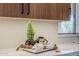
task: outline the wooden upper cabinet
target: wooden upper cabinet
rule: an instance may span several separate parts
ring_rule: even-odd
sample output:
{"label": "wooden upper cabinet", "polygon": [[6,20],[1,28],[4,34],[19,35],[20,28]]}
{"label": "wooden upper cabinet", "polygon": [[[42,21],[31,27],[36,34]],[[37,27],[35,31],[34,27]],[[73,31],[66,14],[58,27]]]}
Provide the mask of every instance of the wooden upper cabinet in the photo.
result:
{"label": "wooden upper cabinet", "polygon": [[69,15],[70,9],[69,8],[70,4],[66,3],[37,3],[35,4],[30,4],[31,12],[31,18],[45,19],[49,19],[58,20],[67,20]]}
{"label": "wooden upper cabinet", "polygon": [[68,3],[0,3],[0,16],[13,17],[20,17],[31,18],[42,19],[46,19],[59,20],[67,20],[69,15],[70,10],[69,6],[70,8],[70,4]]}

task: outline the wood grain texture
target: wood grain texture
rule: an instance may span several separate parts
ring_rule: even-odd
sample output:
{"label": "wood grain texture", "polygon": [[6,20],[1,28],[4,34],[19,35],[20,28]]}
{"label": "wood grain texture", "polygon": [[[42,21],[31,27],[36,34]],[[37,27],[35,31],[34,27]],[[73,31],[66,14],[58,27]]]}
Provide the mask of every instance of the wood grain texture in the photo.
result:
{"label": "wood grain texture", "polygon": [[63,14],[63,18],[61,19],[65,20],[70,19],[68,18],[71,12],[71,8],[70,10],[71,7],[70,6],[72,5],[65,3],[62,5],[63,11],[62,12]]}
{"label": "wood grain texture", "polygon": [[71,4],[65,3],[34,3],[36,4],[31,4],[30,9],[31,7],[31,13],[30,17],[33,18],[42,19],[46,19],[59,20],[67,20],[69,15],[70,10],[69,12],[69,5]]}
{"label": "wood grain texture", "polygon": [[19,10],[19,4],[15,3],[3,3],[1,4],[0,2],[0,16],[11,17],[15,17],[19,16],[19,12],[20,8]]}
{"label": "wood grain texture", "polygon": [[[69,15],[70,9],[69,10],[70,4],[68,3],[28,3],[30,4],[26,3],[23,3],[23,14],[21,13],[22,11],[22,7],[21,3],[0,3],[0,16],[13,17],[20,17],[31,18],[42,19],[46,19],[59,20],[67,20]],[[29,14],[26,13],[30,12],[29,13]],[[29,5],[29,6],[28,7],[28,5]]]}
{"label": "wood grain texture", "polygon": [[48,19],[58,20],[57,19],[57,11],[56,6],[57,8],[56,3],[50,3],[49,5],[48,3],[48,8],[47,13],[48,11],[47,15],[48,13]]}
{"label": "wood grain texture", "polygon": [[45,19],[46,18],[47,20],[48,16],[48,4],[36,3],[35,4],[31,4],[31,18],[37,18],[42,19],[40,18]]}
{"label": "wood grain texture", "polygon": [[4,6],[3,5],[5,4],[1,3],[0,4],[0,16],[3,16],[4,12],[3,14],[4,10]]}

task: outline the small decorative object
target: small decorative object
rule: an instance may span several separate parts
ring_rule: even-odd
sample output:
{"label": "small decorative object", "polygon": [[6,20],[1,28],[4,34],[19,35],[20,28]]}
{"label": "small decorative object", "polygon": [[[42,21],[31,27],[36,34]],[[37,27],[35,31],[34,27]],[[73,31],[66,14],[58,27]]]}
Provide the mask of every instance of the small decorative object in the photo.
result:
{"label": "small decorative object", "polygon": [[26,48],[31,49],[32,49],[33,45],[26,45]]}
{"label": "small decorative object", "polygon": [[48,40],[41,36],[39,36],[35,41],[36,43],[47,44],[48,42]]}
{"label": "small decorative object", "polygon": [[19,44],[19,48],[18,46],[16,50],[17,51],[21,48],[26,48],[26,45],[22,44],[20,46]]}
{"label": "small decorative object", "polygon": [[41,36],[40,36],[34,41],[37,43],[42,44],[43,48],[46,49],[46,46],[48,42],[48,40]]}
{"label": "small decorative object", "polygon": [[29,45],[21,44],[21,46],[20,44],[18,48],[17,46],[16,52],[17,51],[21,48],[23,48],[32,49],[33,45]]}
{"label": "small decorative object", "polygon": [[26,40],[25,45],[34,45],[35,44],[34,37],[34,30],[32,26],[32,21],[29,21],[27,31],[27,42]]}

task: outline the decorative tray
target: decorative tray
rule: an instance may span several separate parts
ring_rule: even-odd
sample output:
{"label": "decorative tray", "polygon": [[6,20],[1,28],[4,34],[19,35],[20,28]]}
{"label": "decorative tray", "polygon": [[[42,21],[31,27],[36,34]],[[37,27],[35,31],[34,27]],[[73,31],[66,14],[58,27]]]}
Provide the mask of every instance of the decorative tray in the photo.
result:
{"label": "decorative tray", "polygon": [[25,51],[36,54],[41,53],[48,51],[55,50],[54,48],[44,49],[38,50],[32,49],[22,48],[23,51]]}

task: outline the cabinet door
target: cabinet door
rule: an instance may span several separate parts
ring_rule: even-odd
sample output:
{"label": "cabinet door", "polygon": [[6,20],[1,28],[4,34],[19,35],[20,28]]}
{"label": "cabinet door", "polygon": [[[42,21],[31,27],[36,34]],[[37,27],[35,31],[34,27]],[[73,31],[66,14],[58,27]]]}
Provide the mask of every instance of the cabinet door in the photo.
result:
{"label": "cabinet door", "polygon": [[67,3],[63,3],[62,6],[62,10],[63,8],[62,12],[63,18],[61,19],[65,20],[68,20],[71,13],[71,4]]}
{"label": "cabinet door", "polygon": [[29,17],[30,13],[29,15],[30,11],[30,7],[29,3],[0,3],[0,16],[11,17]]}
{"label": "cabinet door", "polygon": [[4,6],[3,8],[3,3],[0,3],[0,16],[3,16]]}
{"label": "cabinet door", "polygon": [[9,17],[19,17],[20,15],[20,4],[18,3],[0,3],[0,16]]}
{"label": "cabinet door", "polygon": [[20,5],[16,3],[4,3],[3,6],[3,16],[10,17],[18,17],[19,15],[19,7]]}
{"label": "cabinet door", "polygon": [[59,20],[68,20],[71,13],[71,4],[69,3],[57,3],[56,6],[57,18]]}
{"label": "cabinet door", "polygon": [[69,4],[65,3],[67,4],[61,3],[34,3],[33,5],[32,3],[30,7],[31,11],[31,18],[45,19],[61,20],[66,19],[67,19],[67,18],[69,15],[69,6],[68,8]]}

